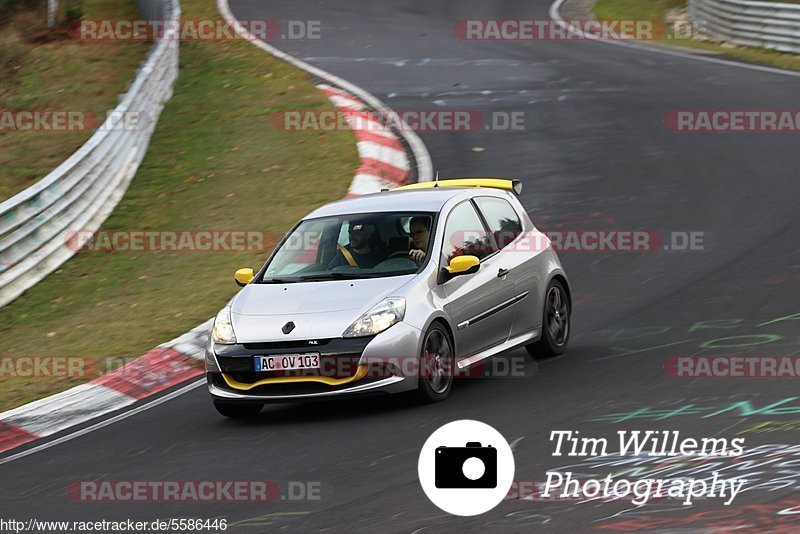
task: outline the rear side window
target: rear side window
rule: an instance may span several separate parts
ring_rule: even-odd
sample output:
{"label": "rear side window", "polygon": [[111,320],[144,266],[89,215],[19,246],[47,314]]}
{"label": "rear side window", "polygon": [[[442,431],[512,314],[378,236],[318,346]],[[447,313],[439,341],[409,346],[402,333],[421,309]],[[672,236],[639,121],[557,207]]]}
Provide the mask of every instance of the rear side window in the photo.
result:
{"label": "rear side window", "polygon": [[480,211],[484,217],[497,243],[498,247],[502,249],[513,241],[522,231],[522,226],[518,215],[509,202],[501,198],[491,197],[478,197],[474,199]]}
{"label": "rear side window", "polygon": [[443,265],[447,265],[454,257],[464,255],[473,255],[482,259],[494,252],[489,235],[473,206],[470,202],[463,202],[454,208],[449,214],[445,228],[445,234],[442,252]]}

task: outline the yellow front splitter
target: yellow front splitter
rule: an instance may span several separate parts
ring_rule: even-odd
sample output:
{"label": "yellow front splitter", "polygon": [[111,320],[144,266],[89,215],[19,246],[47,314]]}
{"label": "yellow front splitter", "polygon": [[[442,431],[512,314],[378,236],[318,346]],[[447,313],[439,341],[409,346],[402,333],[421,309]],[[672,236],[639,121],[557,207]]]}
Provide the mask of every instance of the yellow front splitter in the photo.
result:
{"label": "yellow front splitter", "polygon": [[243,391],[248,391],[259,386],[273,384],[290,383],[317,382],[332,386],[338,386],[357,381],[366,376],[368,370],[366,365],[359,365],[355,374],[351,377],[339,378],[334,378],[322,376],[302,376],[276,377],[260,380],[254,383],[244,383],[236,380],[222,372],[222,376],[227,385],[232,388]]}

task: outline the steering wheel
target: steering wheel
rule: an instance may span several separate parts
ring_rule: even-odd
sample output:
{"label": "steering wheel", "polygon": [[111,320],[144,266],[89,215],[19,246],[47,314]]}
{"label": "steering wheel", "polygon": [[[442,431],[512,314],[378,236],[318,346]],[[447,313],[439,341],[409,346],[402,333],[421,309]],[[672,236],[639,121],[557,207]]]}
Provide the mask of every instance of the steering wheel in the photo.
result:
{"label": "steering wheel", "polygon": [[403,257],[412,261],[414,261],[408,256],[409,252],[407,251],[398,251],[389,255],[385,261],[388,260],[392,259],[396,257]]}

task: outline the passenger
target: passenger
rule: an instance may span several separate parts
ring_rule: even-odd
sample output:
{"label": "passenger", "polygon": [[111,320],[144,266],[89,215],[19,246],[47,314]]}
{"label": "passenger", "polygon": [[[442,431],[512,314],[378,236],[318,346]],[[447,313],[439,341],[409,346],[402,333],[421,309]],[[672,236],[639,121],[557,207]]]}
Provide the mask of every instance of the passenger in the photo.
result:
{"label": "passenger", "polygon": [[420,216],[416,216],[411,219],[410,224],[411,249],[408,256],[415,261],[419,266],[424,262],[429,244],[431,222],[430,217]]}
{"label": "passenger", "polygon": [[343,247],[338,244],[338,251],[336,255],[327,267],[329,270],[337,267],[349,265],[363,269],[373,268],[379,263],[385,260],[385,254],[374,244],[375,227],[363,221],[353,221],[348,231],[349,235],[349,243]]}

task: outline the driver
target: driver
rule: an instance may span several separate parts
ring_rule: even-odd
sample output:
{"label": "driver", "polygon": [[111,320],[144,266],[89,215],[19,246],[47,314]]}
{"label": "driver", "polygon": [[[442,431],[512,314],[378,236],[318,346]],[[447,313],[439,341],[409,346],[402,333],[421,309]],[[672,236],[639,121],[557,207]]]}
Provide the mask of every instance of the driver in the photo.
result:
{"label": "driver", "polygon": [[336,255],[327,267],[329,270],[337,267],[349,265],[363,269],[373,268],[379,263],[385,260],[384,254],[373,244],[373,237],[375,234],[375,227],[364,221],[352,221],[348,230],[349,238],[349,242],[346,246],[337,245],[338,251]]}
{"label": "driver", "polygon": [[408,256],[415,261],[420,266],[424,261],[429,243],[431,221],[429,217],[420,216],[416,216],[411,219],[410,224],[411,249]]}

